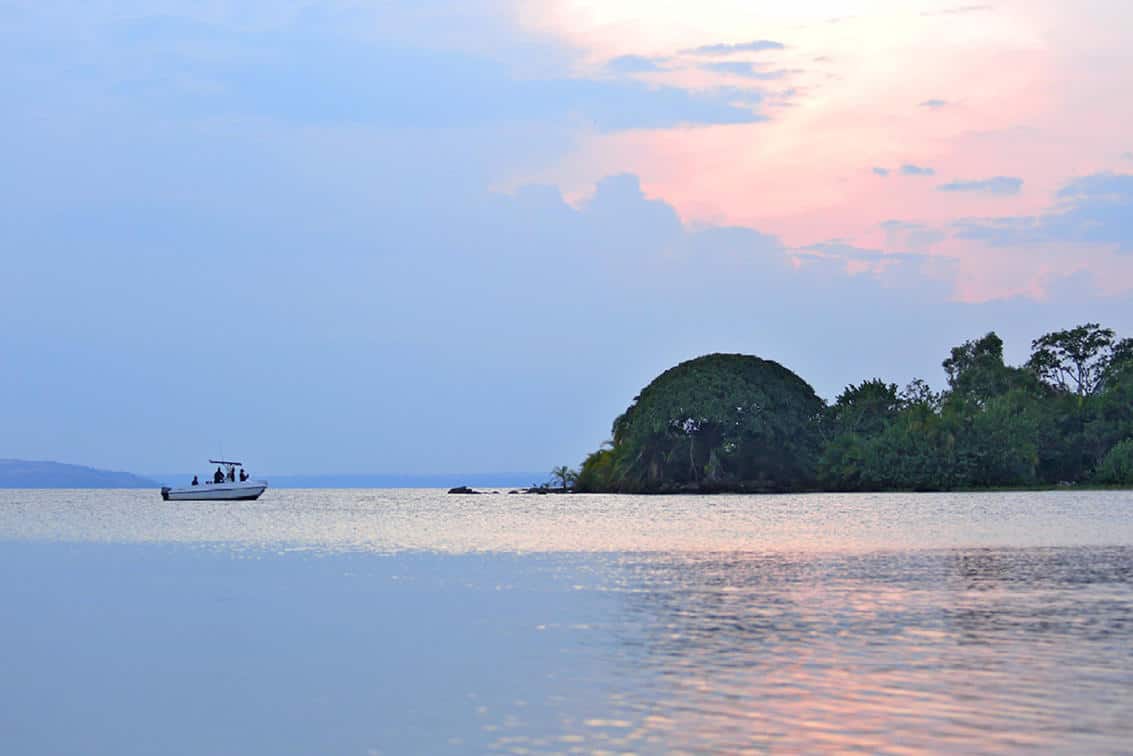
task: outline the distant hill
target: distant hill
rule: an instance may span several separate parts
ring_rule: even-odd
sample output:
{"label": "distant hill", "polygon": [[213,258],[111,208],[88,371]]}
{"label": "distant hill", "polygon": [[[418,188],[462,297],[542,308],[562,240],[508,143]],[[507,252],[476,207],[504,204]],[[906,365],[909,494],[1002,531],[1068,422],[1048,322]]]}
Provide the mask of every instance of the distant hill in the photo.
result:
{"label": "distant hill", "polygon": [[155,488],[159,485],[154,481],[129,473],[103,470],[82,466],[46,461],[33,461],[9,459],[0,459],[0,488]]}

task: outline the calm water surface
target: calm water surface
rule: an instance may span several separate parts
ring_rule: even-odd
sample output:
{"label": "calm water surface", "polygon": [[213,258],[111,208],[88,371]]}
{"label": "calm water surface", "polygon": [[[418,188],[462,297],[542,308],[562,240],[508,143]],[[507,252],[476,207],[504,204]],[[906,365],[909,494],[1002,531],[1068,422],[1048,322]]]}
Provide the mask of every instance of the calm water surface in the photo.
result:
{"label": "calm water surface", "polygon": [[753,497],[449,496],[437,491],[270,491],[259,503],[162,503],[154,491],[0,491],[0,753],[376,753],[804,750],[1131,752],[1133,725],[1133,492]]}

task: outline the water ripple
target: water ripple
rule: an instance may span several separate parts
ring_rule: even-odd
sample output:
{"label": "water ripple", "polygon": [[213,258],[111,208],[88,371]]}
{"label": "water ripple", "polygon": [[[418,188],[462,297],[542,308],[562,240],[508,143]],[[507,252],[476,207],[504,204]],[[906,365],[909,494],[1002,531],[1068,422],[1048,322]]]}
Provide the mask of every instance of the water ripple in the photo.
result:
{"label": "water ripple", "polygon": [[449,553],[483,552],[770,551],[811,553],[836,550],[864,551],[978,547],[1100,546],[1133,544],[1133,492],[1036,492],[979,494],[822,494],[791,496],[652,497],[588,495],[562,496],[506,495],[457,496],[434,490],[283,490],[271,490],[258,502],[163,502],[153,491],[0,491],[0,540],[216,543],[384,552],[419,550]]}
{"label": "water ripple", "polygon": [[[56,725],[83,714],[92,729],[131,706],[145,712],[151,738],[165,752],[225,752],[213,728],[194,729],[179,745],[166,738],[181,716],[144,691],[202,709],[201,722],[233,717],[250,740],[228,752],[358,752],[340,746],[366,742],[377,752],[495,751],[513,753],[623,751],[654,753],[867,751],[888,753],[1027,751],[1129,753],[1133,722],[1133,492],[679,497],[448,496],[438,491],[276,491],[249,504],[165,503],[151,492],[5,491],[0,496],[0,565],[17,578],[0,587],[0,622],[13,647],[0,682],[0,699],[27,745],[56,743],[61,753],[88,745],[81,727]],[[141,742],[104,730],[104,752],[127,752]],[[175,685],[154,686],[149,668],[164,668]],[[335,739],[302,724],[317,714]],[[83,707],[58,709],[62,689]]]}

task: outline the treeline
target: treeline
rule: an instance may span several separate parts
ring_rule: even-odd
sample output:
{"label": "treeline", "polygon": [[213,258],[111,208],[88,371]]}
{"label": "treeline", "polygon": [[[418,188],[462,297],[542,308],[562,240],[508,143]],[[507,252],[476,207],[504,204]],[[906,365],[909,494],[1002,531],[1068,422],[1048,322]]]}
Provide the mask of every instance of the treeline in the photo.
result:
{"label": "treeline", "polygon": [[578,475],[576,490],[641,492],[838,490],[843,491],[976,489],[1074,484],[1133,485],[1133,339],[1117,339],[1113,331],[1093,323],[1036,338],[1026,364],[1011,367],[1004,362],[1002,340],[993,332],[954,348],[943,362],[948,388],[937,393],[920,379],[901,389],[878,378],[849,386],[828,406],[802,379],[779,364],[741,355],[711,355],[679,365],[652,382],[614,424],[612,441],[586,459]]}
{"label": "treeline", "polygon": [[902,391],[876,379],[846,388],[824,415],[825,442],[816,470],[821,485],[842,490],[907,489],[936,490],[1094,482],[1102,484],[1132,484],[1133,475],[1133,339],[1116,340],[1113,331],[1089,323],[1070,330],[1051,333],[1033,341],[1030,359],[1022,366],[1007,366],[1003,358],[1003,342],[994,332],[954,348],[943,363],[949,387],[938,395],[918,380]]}

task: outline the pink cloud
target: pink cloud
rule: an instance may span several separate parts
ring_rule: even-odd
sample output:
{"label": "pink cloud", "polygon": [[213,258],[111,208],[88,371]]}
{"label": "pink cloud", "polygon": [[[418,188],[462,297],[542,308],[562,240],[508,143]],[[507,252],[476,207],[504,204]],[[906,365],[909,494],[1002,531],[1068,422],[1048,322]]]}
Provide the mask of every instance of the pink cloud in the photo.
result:
{"label": "pink cloud", "polygon": [[[572,154],[537,176],[577,191],[612,172],[628,171],[640,175],[644,191],[673,205],[685,222],[750,225],[800,247],[836,238],[888,252],[909,251],[880,225],[891,218],[943,229],[960,217],[1029,216],[1047,209],[1058,189],[1071,178],[1107,169],[1128,146],[1128,124],[1133,122],[1130,25],[1121,33],[1101,13],[1074,12],[1052,4],[1009,4],[975,13],[925,17],[913,8],[854,19],[850,32],[827,28],[765,29],[766,37],[785,43],[775,63],[795,67],[783,85],[795,91],[787,107],[773,107],[767,123],[583,135]],[[1110,250],[1011,250],[943,236],[922,251],[958,261],[957,297],[971,301],[1021,295],[1041,298],[1049,281],[1084,269],[1105,280],[1098,286],[1108,292],[1133,289],[1133,271],[1127,259],[1114,259]],[[1017,177],[1023,181],[1019,192],[938,191],[942,184],[976,185],[993,177]],[[681,86],[708,86],[712,72],[688,67],[670,73]],[[901,165],[932,166],[935,176],[902,176]],[[890,169],[887,178],[874,173],[874,166]],[[1089,48],[1095,58],[1078,55],[1078,48]],[[948,107],[924,107],[925,102],[946,102]],[[816,56],[834,61],[816,67]]]}

